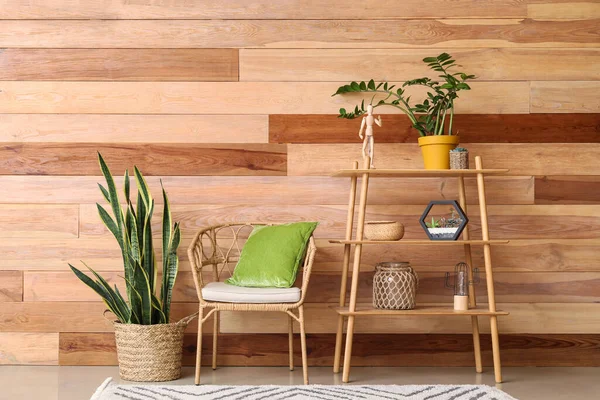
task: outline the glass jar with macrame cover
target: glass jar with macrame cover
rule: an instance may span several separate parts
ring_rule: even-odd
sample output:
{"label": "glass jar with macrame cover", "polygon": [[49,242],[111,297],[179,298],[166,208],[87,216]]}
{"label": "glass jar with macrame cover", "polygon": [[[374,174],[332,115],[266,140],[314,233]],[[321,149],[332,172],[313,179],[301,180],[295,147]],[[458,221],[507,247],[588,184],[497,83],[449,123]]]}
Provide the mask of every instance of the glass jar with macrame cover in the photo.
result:
{"label": "glass jar with macrame cover", "polygon": [[418,277],[409,262],[382,262],[375,266],[376,271],[373,280],[373,307],[381,309],[386,309],[403,310],[414,309],[416,304],[415,300],[419,282]]}

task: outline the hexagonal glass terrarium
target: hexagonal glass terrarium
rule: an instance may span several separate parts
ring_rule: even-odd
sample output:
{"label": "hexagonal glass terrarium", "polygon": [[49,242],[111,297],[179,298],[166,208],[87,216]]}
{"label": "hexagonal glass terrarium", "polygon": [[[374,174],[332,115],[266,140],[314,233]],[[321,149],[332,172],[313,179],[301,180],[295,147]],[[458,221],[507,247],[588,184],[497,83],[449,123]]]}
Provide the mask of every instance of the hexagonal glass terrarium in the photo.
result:
{"label": "hexagonal glass terrarium", "polygon": [[456,200],[439,200],[430,202],[423,213],[420,219],[420,223],[430,240],[457,240],[468,222],[468,218]]}

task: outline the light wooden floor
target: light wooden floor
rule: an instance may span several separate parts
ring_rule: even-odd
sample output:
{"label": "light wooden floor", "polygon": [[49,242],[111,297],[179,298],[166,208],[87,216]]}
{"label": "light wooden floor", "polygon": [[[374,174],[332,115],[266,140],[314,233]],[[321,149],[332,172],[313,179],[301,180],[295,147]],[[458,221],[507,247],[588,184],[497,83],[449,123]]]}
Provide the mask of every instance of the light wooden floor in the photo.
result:
{"label": "light wooden floor", "polygon": [[[108,377],[118,380],[118,367],[56,367],[0,366],[0,399],[13,400],[27,399],[56,400],[79,400],[88,399],[97,387]],[[503,369],[506,382],[496,386],[520,400],[580,400],[596,399],[600,390],[600,368],[507,368]],[[354,367],[351,376],[353,384],[481,384],[494,385],[492,369],[487,368],[484,374],[477,374],[470,368],[376,368]],[[203,382],[207,384],[302,384],[302,368],[290,373],[285,367],[223,367],[214,372],[208,368],[203,370]],[[341,375],[332,375],[330,367],[311,367],[309,371],[312,384],[341,384]],[[184,368],[184,377],[171,384],[193,384],[193,368]]]}

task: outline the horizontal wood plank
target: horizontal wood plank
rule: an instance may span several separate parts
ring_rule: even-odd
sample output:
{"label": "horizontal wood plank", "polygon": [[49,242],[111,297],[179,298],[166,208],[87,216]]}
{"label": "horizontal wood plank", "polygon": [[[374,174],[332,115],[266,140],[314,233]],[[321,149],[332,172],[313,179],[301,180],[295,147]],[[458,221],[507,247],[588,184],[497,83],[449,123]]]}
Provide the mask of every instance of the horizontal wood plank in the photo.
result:
{"label": "horizontal wood plank", "polygon": [[75,205],[51,205],[29,204],[0,204],[0,238],[74,238],[78,237],[79,215],[79,206]]}
{"label": "horizontal wood plank", "polygon": [[[341,107],[352,108],[364,98],[357,94],[331,97],[341,82],[103,82],[80,82],[0,81],[0,113],[81,114],[224,114],[232,115],[247,114],[336,114]],[[495,113],[529,113],[529,82],[476,82],[471,85],[473,90],[461,95],[461,99],[456,105],[456,113],[484,114]],[[409,90],[414,98],[427,96],[422,88],[413,87]],[[381,110],[386,113],[396,113],[396,109]]]}
{"label": "horizontal wood plank", "polygon": [[[402,81],[430,75],[431,71],[421,59],[445,52],[440,49],[312,49],[243,49],[240,53],[240,81],[356,81],[373,79],[377,81]],[[600,80],[600,70],[596,67],[600,62],[600,49],[455,49],[451,54],[462,65],[454,70],[476,75],[478,81],[529,81],[533,80],[550,81],[589,81]],[[368,59],[370,68],[365,68],[365,63]],[[550,64],[552,68],[544,68]]]}
{"label": "horizontal wood plank", "polygon": [[[67,262],[83,268],[80,259],[98,271],[123,271],[123,264],[119,248],[114,238],[104,236],[83,238],[72,240],[21,239],[6,243],[0,243],[3,259],[0,269],[4,270],[69,271]],[[495,271],[514,272],[600,272],[597,255],[600,250],[600,244],[597,239],[535,239],[533,240],[513,240],[508,245],[492,246],[492,253]],[[441,253],[425,246],[395,245],[366,246],[363,251],[361,271],[372,271],[375,264],[382,261],[409,260],[418,271],[441,272],[449,271],[453,265],[464,260],[464,254],[460,246],[451,246]],[[317,239],[317,251],[314,269],[318,271],[341,271],[343,246],[330,244],[327,239]],[[186,252],[190,238],[185,238],[178,251],[181,271],[189,271],[190,267]],[[473,246],[473,264],[483,270],[483,254],[480,246]],[[160,259],[160,241],[157,237],[154,243],[158,261]],[[382,253],[387,256],[382,259]]]}
{"label": "horizontal wood plank", "polygon": [[0,145],[0,174],[12,175],[93,175],[99,172],[97,152],[100,152],[115,175],[122,175],[125,169],[132,169],[132,162],[146,175],[286,175],[286,146],[274,144],[213,145],[195,144],[120,144],[116,145],[93,143],[30,143],[24,144],[14,143]]}
{"label": "horizontal wood plank", "polygon": [[556,82],[545,81],[541,82],[531,82],[531,113],[600,113],[600,100],[597,94],[600,89],[600,82]]}
{"label": "horizontal wood plank", "polygon": [[244,48],[250,47],[291,48],[456,48],[475,47],[486,48],[508,47],[531,48],[548,47],[552,48],[599,47],[598,20],[562,20],[502,19],[375,20],[358,23],[354,20],[220,20],[198,21],[172,20],[148,21],[140,20],[114,21],[75,20],[71,21],[53,20],[0,20],[0,47],[13,48]]}
{"label": "horizontal wood plank", "polygon": [[[347,212],[344,206],[321,205],[307,206],[283,205],[243,206],[190,205],[182,206],[173,205],[171,209],[174,221],[178,221],[181,225],[182,236],[190,239],[202,228],[220,223],[231,223],[249,221],[268,223],[303,221],[319,221],[319,225],[315,231],[316,237],[338,239],[344,236]],[[551,239],[562,235],[564,239],[595,238],[600,230],[600,206],[587,205],[561,206],[526,206],[490,205],[488,212],[490,216],[490,229],[494,230],[494,239]],[[426,205],[412,206],[374,205],[369,207],[366,216],[367,220],[397,220],[405,225],[405,239],[428,239],[418,221]],[[81,205],[80,236],[111,235],[99,217],[96,205]],[[479,214],[474,206],[469,213],[472,238],[481,238],[479,218]],[[161,233],[162,213],[158,209],[153,216],[153,232]],[[584,234],[579,229],[585,229],[590,233]]]}
{"label": "horizontal wood plank", "polygon": [[[406,334],[363,334],[354,336],[353,355],[353,366],[410,366],[471,367],[473,363],[472,335]],[[503,366],[600,366],[600,341],[597,335],[506,335],[500,334]],[[224,366],[288,366],[287,352],[288,339],[286,334],[221,334],[219,338],[218,364]],[[113,333],[60,333],[59,365],[117,365],[116,348]],[[310,366],[331,366],[333,361],[335,334],[309,334],[307,340],[308,362]],[[196,335],[186,334],[184,338],[183,365],[195,366]],[[493,366],[490,337],[484,334],[481,338],[483,366]],[[212,335],[204,335],[202,365],[211,365]],[[300,356],[296,336],[295,363],[300,365]]]}
{"label": "horizontal wood plank", "polygon": [[535,204],[596,204],[600,203],[600,176],[578,176],[568,175],[566,176],[541,176],[535,178]]}
{"label": "horizontal wood plank", "polygon": [[[523,272],[519,273],[509,272],[499,272],[494,274],[496,301],[504,303],[593,303],[599,301],[600,274],[596,272],[592,273],[548,272],[537,273]],[[453,299],[453,290],[444,287],[445,276],[441,271],[437,273],[427,272],[418,272],[419,280],[419,288],[417,294],[417,304],[428,303],[451,303]],[[311,280],[311,288],[307,295],[311,302],[335,302],[339,295],[340,275],[331,275],[315,274]],[[361,273],[359,281],[358,302],[367,303],[372,300],[372,286],[373,272]],[[487,293],[485,285],[485,274],[481,274],[481,283],[475,286],[478,302],[487,303]],[[336,285],[334,286],[331,281],[335,281]]]}
{"label": "horizontal wood plank", "polygon": [[[27,302],[94,302],[103,301],[96,293],[77,278],[71,271],[64,272],[25,271],[23,279],[24,291],[23,300]],[[173,293],[173,302],[179,303],[192,302],[198,301],[192,273],[180,271],[177,276],[176,282]],[[123,294],[125,292],[125,286],[122,272],[101,272],[102,277],[112,286],[116,284]],[[207,273],[205,277],[207,283],[211,281],[211,275]],[[162,276],[159,275],[158,282],[161,282]],[[86,270],[83,266],[82,271],[87,274]],[[62,290],[55,290],[58,286]]]}
{"label": "horizontal wood plank", "polygon": [[[596,239],[551,239],[545,240],[512,240],[508,245],[492,246],[492,258],[495,272],[567,272],[584,271],[591,272],[600,270],[597,260],[596,252],[600,250],[600,242]],[[361,271],[374,271],[374,264],[384,261],[409,260],[418,272],[450,272],[455,264],[464,260],[464,253],[460,246],[450,246],[441,251],[433,251],[428,246],[390,245],[363,246],[363,253]],[[316,257],[318,264],[314,266],[317,270],[340,271],[343,252],[343,246],[317,242],[318,250]],[[473,265],[484,271],[483,252],[481,246],[473,246]]]}
{"label": "horizontal wood plank", "polygon": [[0,142],[44,142],[79,143],[213,143],[268,143],[268,115],[237,115],[233,117],[225,115],[134,115],[112,114],[101,115],[87,114],[0,114]]}
{"label": "horizontal wood plank", "polygon": [[49,0],[33,3],[27,0],[8,1],[0,11],[0,19],[167,19],[338,19],[342,18],[357,19],[447,18],[458,17],[525,17],[527,10],[524,2],[514,0],[499,2],[492,0],[480,0],[476,3],[466,0],[435,0],[430,2],[428,7],[423,7],[419,0],[405,0],[401,3],[372,0],[363,1],[360,5],[339,0],[327,0],[316,3],[309,0],[298,0],[279,2],[273,2],[262,0],[228,0],[227,7],[209,0],[196,0],[192,2],[179,0],[164,3],[148,0],[137,0],[133,2],[125,0],[114,0],[108,5],[92,0],[79,1],[67,0]]}
{"label": "horizontal wood plank", "polygon": [[[558,237],[565,239],[597,239],[600,235],[600,205],[595,205],[488,205],[489,227],[494,239],[505,240],[532,239],[552,239]],[[262,206],[249,208],[241,206],[199,206],[174,207],[174,220],[181,220],[183,237],[191,238],[202,228],[216,223],[243,222],[242,214],[246,221],[267,222],[319,221],[320,225],[314,233],[319,238],[339,238],[344,236],[346,212],[344,206]],[[367,221],[375,221],[388,220],[401,222],[404,226],[404,240],[424,240],[428,239],[418,221],[426,205],[373,205],[368,208],[366,216]],[[85,235],[109,235],[108,231],[104,228],[93,206],[85,205],[82,210],[81,232]],[[471,238],[476,240],[481,238],[481,228],[478,209],[472,207],[468,210]],[[156,218],[154,232],[160,232],[160,218]]]}
{"label": "horizontal wood plank", "polygon": [[[4,303],[0,311],[0,331],[7,332],[113,332],[114,329],[111,322],[102,316],[106,306],[103,302],[22,302],[20,303]],[[198,311],[197,303],[175,303],[171,310],[171,321],[177,321]],[[191,323],[188,328],[192,332],[196,332],[197,324]]]}
{"label": "horizontal wood plank", "polygon": [[526,17],[544,19],[587,19],[600,17],[600,8],[595,1],[538,0],[518,1],[502,1],[484,0],[474,3],[467,0],[456,1],[438,0],[428,3],[430,7],[424,7],[416,0],[406,0],[401,3],[370,0],[357,4],[349,4],[340,0],[329,0],[316,3],[306,0],[296,0],[291,2],[273,3],[260,0],[252,1],[233,1],[225,8],[211,1],[199,0],[192,2],[176,1],[176,6],[153,2],[149,0],[132,2],[121,0],[113,1],[110,7],[92,0],[84,1],[47,0],[33,4],[29,0],[7,1],[0,10],[0,19],[179,19],[374,19],[439,18],[519,18]]}
{"label": "horizontal wood plank", "polygon": [[[600,324],[600,304],[596,303],[498,303],[496,308],[510,312],[509,316],[498,318],[499,329],[503,334],[532,333],[540,334],[569,333],[596,333]],[[386,317],[362,316],[355,319],[355,333],[471,333],[469,317],[430,317],[420,316]],[[287,333],[286,315],[277,313],[245,313],[221,312],[221,328],[223,333]],[[337,328],[336,312],[330,308],[331,304],[305,303],[306,329],[308,333],[334,333]],[[489,324],[480,323],[481,332],[489,333]],[[452,304],[446,303],[447,307],[451,308]]]}
{"label": "horizontal wood plank", "polygon": [[[461,114],[454,117],[454,125],[459,128],[460,140],[467,143],[600,143],[600,113],[582,114]],[[362,142],[358,135],[360,120],[350,120],[340,119],[333,115],[323,115],[275,114],[269,116],[269,141],[273,143],[293,143],[308,144],[331,143],[358,143]],[[382,118],[384,127],[376,131],[374,135],[376,143],[416,143],[418,135],[406,115],[386,115]]]}
{"label": "horizontal wood plank", "polygon": [[596,0],[588,1],[574,0],[576,1],[556,0],[527,0],[527,15],[529,18],[546,19],[591,19],[600,18],[600,3]]}
{"label": "horizontal wood plank", "polygon": [[[594,272],[536,272],[499,272],[494,275],[496,300],[505,303],[587,303],[600,302],[600,272]],[[101,301],[100,297],[85,285],[71,272],[24,271],[24,301],[64,302]],[[340,272],[324,272],[316,271],[312,275],[306,303],[333,303],[339,299],[339,290],[341,278]],[[440,272],[422,272],[417,268],[420,282],[417,297],[418,304],[429,303],[452,302],[453,290],[444,288],[444,274]],[[180,272],[177,277],[173,298],[173,302],[193,302],[198,300],[191,272]],[[372,300],[372,287],[373,271],[361,273],[359,279],[357,302],[367,303]],[[123,292],[125,287],[121,272],[103,272],[102,276],[112,285],[116,283]],[[483,303],[487,301],[484,274],[481,274],[481,284],[476,286],[478,301]],[[207,270],[205,283],[213,280]],[[296,285],[300,284],[302,278],[297,278]],[[61,286],[62,290],[57,292],[56,288]],[[230,275],[225,272],[224,278]]]}
{"label": "horizontal wood plank", "polygon": [[162,49],[6,49],[0,52],[0,80],[17,81],[21,80],[34,81],[238,81],[238,51],[234,49]]}
{"label": "horizontal wood plank", "polygon": [[[107,365],[118,365],[115,336],[113,333],[88,333],[62,332],[59,337],[59,365],[71,365],[75,366],[82,365],[88,366]],[[186,338],[189,340],[193,335],[187,333]]]}
{"label": "horizontal wood plank", "polygon": [[[329,177],[239,176],[217,176],[203,177],[163,176],[162,181],[173,205],[193,204],[250,205],[311,205],[315,204],[346,205],[348,201],[349,182],[345,179],[334,179]],[[6,189],[1,201],[6,203],[67,204],[94,203],[104,201],[96,184],[105,180],[100,176],[0,176],[0,186]],[[413,179],[392,178],[372,181],[370,204],[426,204],[433,198],[455,198],[457,191],[457,183],[455,178],[431,178]],[[533,177],[529,176],[513,177],[491,177],[486,180],[489,204],[533,204]],[[469,204],[476,203],[476,182],[472,179],[465,179]],[[152,193],[161,193],[160,177],[148,176],[146,180]],[[114,169],[117,187],[122,188],[121,172]],[[156,204],[162,204],[162,196],[155,196]],[[132,199],[134,188],[132,182]],[[345,167],[351,166],[350,162]]]}
{"label": "horizontal wood plank", "polygon": [[8,270],[6,271],[0,271],[0,303],[5,302],[18,302],[23,301],[23,271],[12,271]]}
{"label": "horizontal wood plank", "polygon": [[[557,145],[551,144],[478,144],[462,143],[471,153],[482,157],[485,168],[508,168],[511,175],[596,175],[597,155],[600,150],[600,144],[596,143],[585,144],[569,143]],[[288,175],[328,175],[337,170],[347,168],[353,160],[361,159],[360,146],[356,144],[289,144],[288,149]],[[375,167],[384,168],[419,169],[423,167],[422,155],[418,146],[411,144],[386,143],[375,146]],[[470,168],[474,168],[474,157],[470,157]],[[577,159],[576,163],[571,161]]]}
{"label": "horizontal wood plank", "polygon": [[[0,330],[5,331],[36,332],[112,332],[112,324],[101,316],[105,306],[102,302],[23,302],[21,303],[4,303],[0,315]],[[499,318],[500,331],[504,333],[538,333],[542,334],[557,333],[596,333],[600,324],[600,304],[590,303],[499,303],[498,308],[511,312],[510,316]],[[364,317],[356,319],[356,333],[471,333],[471,328],[468,319],[459,318],[415,317],[389,318]],[[221,327],[223,333],[287,333],[287,321],[285,315],[277,313],[259,313],[221,312]],[[335,333],[337,325],[336,313],[330,307],[331,303],[311,303],[305,305],[307,333]],[[171,316],[174,321],[197,311],[197,305],[193,303],[174,303]],[[197,324],[191,323],[188,328],[188,332],[196,332]],[[481,324],[482,332],[489,333],[489,325]]]}
{"label": "horizontal wood plank", "polygon": [[58,365],[59,347],[59,333],[36,333],[14,332],[0,332],[0,365]]}

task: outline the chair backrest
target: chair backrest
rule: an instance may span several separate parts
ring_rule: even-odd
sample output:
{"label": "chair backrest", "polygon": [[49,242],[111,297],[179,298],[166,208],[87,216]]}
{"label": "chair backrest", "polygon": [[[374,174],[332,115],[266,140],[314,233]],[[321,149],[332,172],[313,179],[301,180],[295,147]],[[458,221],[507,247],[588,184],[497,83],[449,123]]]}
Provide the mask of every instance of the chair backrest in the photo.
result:
{"label": "chair backrest", "polygon": [[241,223],[237,224],[225,224],[208,227],[199,231],[188,248],[188,255],[192,265],[192,269],[199,273],[204,267],[209,265],[213,267],[214,280],[219,282],[222,271],[228,269],[230,264],[234,264],[238,261],[242,249],[248,237],[253,229],[253,224],[249,223]]}
{"label": "chair backrest", "polygon": [[[202,229],[197,233],[188,248],[188,257],[190,261],[199,298],[201,300],[201,290],[204,285],[203,268],[211,265],[212,281],[220,281],[225,271],[229,277],[237,263],[242,249],[248,237],[253,229],[254,225],[275,225],[275,223],[233,223],[216,225]],[[312,236],[307,250],[304,265],[302,288],[305,290],[309,280],[316,247]]]}

